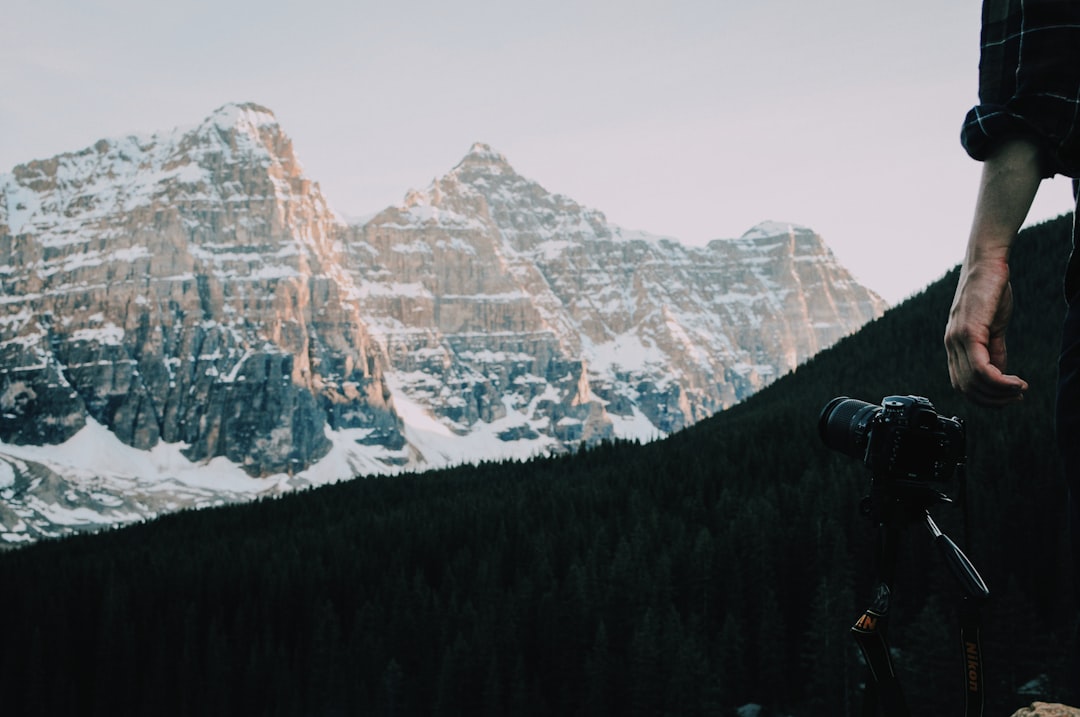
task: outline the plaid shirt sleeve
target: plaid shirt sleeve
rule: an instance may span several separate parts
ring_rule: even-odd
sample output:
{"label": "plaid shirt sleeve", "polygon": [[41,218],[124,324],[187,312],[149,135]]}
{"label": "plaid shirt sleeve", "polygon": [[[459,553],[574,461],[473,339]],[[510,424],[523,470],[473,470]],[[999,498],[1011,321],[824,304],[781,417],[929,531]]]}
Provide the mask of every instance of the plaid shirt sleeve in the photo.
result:
{"label": "plaid shirt sleeve", "polygon": [[968,154],[976,160],[985,160],[1002,141],[1020,136],[1031,137],[1042,146],[1043,174],[1046,178],[1057,173],[1080,178],[1080,0],[983,0],[979,78],[979,104],[967,113],[961,133],[961,141]]}

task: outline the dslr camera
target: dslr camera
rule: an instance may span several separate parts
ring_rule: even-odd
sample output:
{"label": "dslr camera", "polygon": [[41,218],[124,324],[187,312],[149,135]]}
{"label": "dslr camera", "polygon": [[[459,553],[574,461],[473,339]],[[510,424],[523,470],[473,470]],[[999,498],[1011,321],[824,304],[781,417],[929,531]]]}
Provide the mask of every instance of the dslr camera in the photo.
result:
{"label": "dslr camera", "polygon": [[833,398],[822,410],[819,421],[819,433],[825,446],[863,461],[873,477],[903,481],[948,481],[965,459],[965,432],[962,420],[955,417],[949,418],[939,415],[928,399],[913,395],[884,397],[880,405],[846,397]]}

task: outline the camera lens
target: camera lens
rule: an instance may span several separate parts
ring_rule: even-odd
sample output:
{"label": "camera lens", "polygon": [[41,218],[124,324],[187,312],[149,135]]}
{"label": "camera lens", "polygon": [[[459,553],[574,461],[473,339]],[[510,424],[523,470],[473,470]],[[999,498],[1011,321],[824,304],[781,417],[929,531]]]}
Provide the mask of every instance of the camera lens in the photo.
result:
{"label": "camera lens", "polygon": [[819,434],[827,447],[856,458],[863,459],[865,454],[869,422],[882,408],[860,400],[843,397],[838,397],[830,401],[822,410],[819,420]]}

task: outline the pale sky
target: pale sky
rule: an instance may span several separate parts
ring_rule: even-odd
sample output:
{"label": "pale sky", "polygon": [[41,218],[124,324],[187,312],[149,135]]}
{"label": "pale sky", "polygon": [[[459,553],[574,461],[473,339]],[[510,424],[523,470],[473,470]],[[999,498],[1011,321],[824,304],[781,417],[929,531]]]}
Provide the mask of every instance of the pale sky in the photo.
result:
{"label": "pale sky", "polygon": [[[959,127],[977,92],[979,0],[655,0],[549,0],[518,3],[507,0],[346,0],[187,0],[166,4],[151,0],[6,0],[0,30],[0,174],[24,162],[84,148],[99,139],[195,125],[224,103],[254,101],[273,110],[310,176],[319,183],[334,209],[347,216],[363,216],[400,202],[410,188],[421,188],[451,169],[477,140],[503,153],[519,173],[604,214],[618,225],[675,237],[691,244],[738,236],[761,220],[805,224],[817,231],[858,279],[893,303],[917,291],[960,262],[980,168],[959,147]],[[1068,181],[1045,182],[1029,219],[1036,222],[1072,209]]]}

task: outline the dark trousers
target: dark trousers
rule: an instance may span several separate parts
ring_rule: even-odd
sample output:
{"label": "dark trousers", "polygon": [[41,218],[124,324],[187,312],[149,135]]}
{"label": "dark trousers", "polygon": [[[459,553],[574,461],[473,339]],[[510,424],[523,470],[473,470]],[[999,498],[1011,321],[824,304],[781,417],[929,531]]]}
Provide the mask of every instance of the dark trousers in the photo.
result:
{"label": "dark trousers", "polygon": [[1056,422],[1057,440],[1069,492],[1068,500],[1069,524],[1071,539],[1073,574],[1073,590],[1077,605],[1080,606],[1080,180],[1073,180],[1074,196],[1078,196],[1078,205],[1073,220],[1073,251],[1068,263],[1065,278],[1065,290],[1068,306],[1066,318],[1063,325],[1057,391]]}
{"label": "dark trousers", "polygon": [[[1068,308],[1063,326],[1057,390],[1056,421],[1057,441],[1068,489],[1068,520],[1072,554],[1071,558],[1074,606],[1080,608],[1080,180],[1074,180],[1073,188],[1078,210],[1074,212],[1072,237],[1073,249],[1067,266],[1064,285]],[[1063,692],[1060,698],[1072,701],[1080,701],[1080,624],[1078,624],[1066,659],[1062,681]]]}
{"label": "dark trousers", "polygon": [[1068,505],[1072,552],[1073,576],[1073,585],[1076,602],[1080,607],[1080,299],[1070,305],[1064,325],[1062,347],[1059,359],[1059,370],[1056,419],[1058,443],[1069,491]]}

